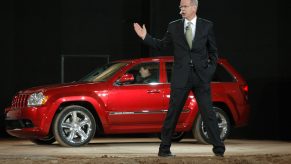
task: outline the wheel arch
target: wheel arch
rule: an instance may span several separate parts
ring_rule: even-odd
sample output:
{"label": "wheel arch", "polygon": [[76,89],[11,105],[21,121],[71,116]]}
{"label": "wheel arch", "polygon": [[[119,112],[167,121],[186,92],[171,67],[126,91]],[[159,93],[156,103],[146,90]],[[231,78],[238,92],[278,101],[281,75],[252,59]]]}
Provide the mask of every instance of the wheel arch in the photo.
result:
{"label": "wheel arch", "polygon": [[[92,114],[95,120],[96,126],[96,131],[95,135],[100,133],[103,134],[104,132],[103,126],[102,124],[99,116],[93,105],[89,102],[85,101],[68,101],[70,102],[65,102],[61,103],[55,113],[53,118],[52,123],[54,122],[57,115],[58,114],[62,111],[65,107],[73,105],[77,105],[85,108],[89,110]],[[52,132],[52,125],[50,128],[50,135]]]}

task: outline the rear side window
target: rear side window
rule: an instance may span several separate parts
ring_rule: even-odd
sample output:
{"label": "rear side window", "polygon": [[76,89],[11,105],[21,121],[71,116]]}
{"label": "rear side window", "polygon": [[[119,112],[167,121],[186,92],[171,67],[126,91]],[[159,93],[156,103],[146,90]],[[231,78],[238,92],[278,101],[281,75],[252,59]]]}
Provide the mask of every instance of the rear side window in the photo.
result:
{"label": "rear side window", "polygon": [[[235,81],[233,77],[222,65],[218,64],[217,65],[216,71],[213,77],[212,82],[233,82]],[[171,83],[171,78],[173,66],[173,62],[167,62],[166,64],[167,78],[167,82],[170,83]]]}
{"label": "rear side window", "polygon": [[222,65],[218,64],[217,65],[216,71],[215,73],[212,80],[214,82],[233,82],[235,81],[233,77]]}

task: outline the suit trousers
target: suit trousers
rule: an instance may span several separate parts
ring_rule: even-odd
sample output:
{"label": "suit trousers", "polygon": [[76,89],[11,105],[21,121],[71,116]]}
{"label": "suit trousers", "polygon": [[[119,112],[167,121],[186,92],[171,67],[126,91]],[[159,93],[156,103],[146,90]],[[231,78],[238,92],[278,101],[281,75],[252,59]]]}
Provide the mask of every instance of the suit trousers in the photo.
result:
{"label": "suit trousers", "polygon": [[202,81],[196,71],[192,67],[188,67],[190,72],[187,84],[184,88],[171,88],[171,92],[169,108],[165,118],[161,132],[161,139],[162,141],[160,145],[160,151],[166,152],[170,151],[171,141],[172,135],[175,130],[177,122],[187,99],[190,91],[194,93],[203,122],[205,124],[208,135],[213,146],[213,153],[225,153],[225,147],[223,142],[220,138],[220,134],[218,126],[218,123],[215,111],[213,109],[212,104],[211,93],[210,82],[206,82]]}

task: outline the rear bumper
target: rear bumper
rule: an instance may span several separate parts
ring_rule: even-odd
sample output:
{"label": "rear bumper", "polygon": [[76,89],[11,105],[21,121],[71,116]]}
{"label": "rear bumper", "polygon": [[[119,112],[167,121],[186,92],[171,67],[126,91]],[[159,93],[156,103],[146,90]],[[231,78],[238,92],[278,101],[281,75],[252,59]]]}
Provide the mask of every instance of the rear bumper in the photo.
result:
{"label": "rear bumper", "polygon": [[21,138],[33,139],[38,138],[43,138],[47,136],[48,136],[50,126],[47,126],[46,120],[47,116],[46,114],[47,112],[47,107],[43,106],[41,107],[34,107],[14,108],[10,107],[5,109],[5,126],[7,133],[13,136]]}
{"label": "rear bumper", "polygon": [[238,108],[237,112],[238,110],[238,119],[236,120],[235,127],[243,127],[248,125],[250,117],[250,105],[248,104],[244,104],[236,107]]}

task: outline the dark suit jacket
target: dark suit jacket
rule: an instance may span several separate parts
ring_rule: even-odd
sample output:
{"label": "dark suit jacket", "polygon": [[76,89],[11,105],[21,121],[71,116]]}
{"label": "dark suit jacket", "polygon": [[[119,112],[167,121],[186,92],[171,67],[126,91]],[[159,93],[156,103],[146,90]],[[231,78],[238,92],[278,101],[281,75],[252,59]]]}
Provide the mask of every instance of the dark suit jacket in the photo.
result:
{"label": "dark suit jacket", "polygon": [[144,43],[152,47],[157,49],[161,49],[165,48],[169,46],[173,46],[174,63],[172,75],[171,86],[175,88],[180,88],[185,87],[189,74],[189,64],[191,57],[194,64],[194,68],[201,79],[204,83],[209,83],[215,70],[216,66],[216,62],[218,57],[214,33],[213,28],[213,23],[207,20],[201,18],[197,18],[196,27],[195,37],[192,44],[192,49],[188,46],[184,32],[184,19],[180,19],[169,23],[167,31],[162,40],[154,38],[147,34],[144,40]]}

